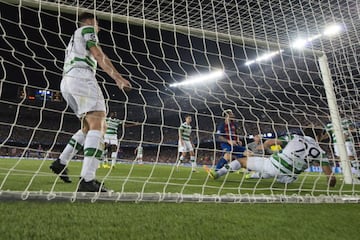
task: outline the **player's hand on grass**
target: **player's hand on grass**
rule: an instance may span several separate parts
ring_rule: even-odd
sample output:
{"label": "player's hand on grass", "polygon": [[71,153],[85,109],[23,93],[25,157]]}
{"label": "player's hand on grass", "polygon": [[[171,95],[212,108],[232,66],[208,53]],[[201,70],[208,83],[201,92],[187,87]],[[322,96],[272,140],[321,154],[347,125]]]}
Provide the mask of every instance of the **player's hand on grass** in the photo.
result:
{"label": "player's hand on grass", "polygon": [[332,176],[328,177],[328,185],[331,187],[335,187],[336,183],[336,177],[335,176]]}

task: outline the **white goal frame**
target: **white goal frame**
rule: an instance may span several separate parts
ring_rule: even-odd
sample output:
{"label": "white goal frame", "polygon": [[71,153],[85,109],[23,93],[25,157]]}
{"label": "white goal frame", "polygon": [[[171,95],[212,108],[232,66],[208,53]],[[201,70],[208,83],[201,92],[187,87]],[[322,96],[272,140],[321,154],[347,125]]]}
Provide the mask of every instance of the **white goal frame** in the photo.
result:
{"label": "white goal frame", "polygon": [[[157,193],[150,194],[122,193],[97,194],[81,193],[59,193],[55,195],[41,192],[0,192],[0,197],[7,199],[13,199],[20,195],[22,200],[29,199],[42,199],[51,200],[56,197],[57,200],[65,199],[80,200],[84,199],[101,200],[130,201],[151,201],[188,202],[287,202],[308,203],[331,202],[356,202],[360,200],[354,197],[334,196],[322,196],[318,197],[310,196],[260,196],[247,195],[241,196],[232,195],[218,196],[188,195]],[[94,10],[95,15],[100,19],[103,19],[153,28],[173,31],[193,36],[201,37],[209,39],[217,39],[260,48],[271,49],[275,51],[282,49],[289,49],[289,46],[276,43],[239,36],[183,26],[142,19],[133,17],[114,14]],[[352,177],[350,165],[345,147],[345,142],[341,128],[341,122],[330,70],[327,58],[326,53],[318,50],[310,49],[303,49],[304,54],[309,54],[315,56],[318,60],[327,100],[336,138],[339,143],[339,152],[343,170],[344,182],[347,184],[352,184]],[[0,0],[2,2],[6,2],[15,4],[19,4],[33,8],[65,12],[63,13],[77,14],[82,11],[89,11],[89,9],[75,7],[47,1],[31,0]]]}

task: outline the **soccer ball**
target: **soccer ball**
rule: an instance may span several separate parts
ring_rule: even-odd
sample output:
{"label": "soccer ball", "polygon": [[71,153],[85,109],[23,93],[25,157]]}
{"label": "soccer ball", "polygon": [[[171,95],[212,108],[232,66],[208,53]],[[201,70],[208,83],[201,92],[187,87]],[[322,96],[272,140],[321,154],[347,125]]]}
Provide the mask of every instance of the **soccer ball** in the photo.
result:
{"label": "soccer ball", "polygon": [[279,145],[272,145],[271,147],[270,145],[270,150],[273,152],[280,152],[282,149],[283,148]]}

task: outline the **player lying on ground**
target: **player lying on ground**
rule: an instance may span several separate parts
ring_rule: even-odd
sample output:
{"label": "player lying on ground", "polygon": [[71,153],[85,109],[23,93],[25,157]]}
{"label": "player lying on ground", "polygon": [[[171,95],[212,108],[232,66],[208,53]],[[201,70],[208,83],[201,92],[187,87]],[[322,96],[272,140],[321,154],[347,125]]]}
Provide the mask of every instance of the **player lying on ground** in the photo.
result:
{"label": "player lying on ground", "polygon": [[256,177],[263,178],[276,178],[277,181],[281,183],[291,183],[295,181],[301,173],[313,163],[319,163],[328,178],[328,185],[332,187],[336,186],[336,179],[331,170],[328,159],[325,154],[325,152],[320,147],[317,141],[321,141],[324,135],[323,129],[305,128],[303,130],[304,136],[292,135],[287,137],[276,139],[270,139],[265,142],[262,147],[265,149],[275,144],[282,145],[283,149],[281,152],[272,154],[269,158],[261,157],[245,157],[233,161],[228,165],[215,172],[205,166],[205,169],[212,179],[216,179],[224,175],[229,171],[235,171],[243,167],[256,172]]}

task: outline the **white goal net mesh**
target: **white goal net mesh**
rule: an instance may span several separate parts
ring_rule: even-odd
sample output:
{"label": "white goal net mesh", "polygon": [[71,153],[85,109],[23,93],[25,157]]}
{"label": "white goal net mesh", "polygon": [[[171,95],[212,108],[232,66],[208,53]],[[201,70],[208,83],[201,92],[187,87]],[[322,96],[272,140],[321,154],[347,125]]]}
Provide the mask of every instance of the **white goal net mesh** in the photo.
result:
{"label": "white goal net mesh", "polygon": [[[131,201],[268,202],[338,202],[359,201],[360,187],[357,183],[360,113],[358,88],[360,84],[359,66],[360,46],[359,3],[355,1],[215,1],[211,0],[155,1],[66,1],[27,1],[0,1],[0,80],[0,198],[72,199]],[[115,169],[98,168],[96,177],[114,192],[103,194],[77,192],[83,156],[81,150],[67,166],[74,183],[66,184],[48,168],[58,157],[72,136],[80,127],[80,122],[63,99],[60,90],[65,49],[77,25],[78,15],[85,11],[94,13],[99,20],[101,30],[98,35],[101,47],[121,74],[133,84],[132,92],[120,91],[106,73],[99,69],[96,76],[110,112],[117,112],[118,118],[136,126],[121,125],[118,133],[119,145]],[[331,139],[319,144],[325,151],[337,180],[336,187],[330,187],[321,166],[311,165],[291,184],[278,183],[275,178],[264,179],[248,178],[248,171],[229,173],[215,181],[202,169],[202,165],[214,168],[223,154],[216,132],[219,124],[224,121],[223,111],[232,109],[238,124],[238,134],[244,147],[254,141],[254,135],[262,135],[263,141],[301,132],[301,128],[310,124],[324,130],[328,123],[333,122],[341,156],[336,157]],[[197,168],[193,173],[189,156],[177,169],[179,128],[188,113],[192,118],[192,141],[194,145]],[[206,81],[190,85],[171,85],[198,76],[208,74],[220,69],[224,74],[215,81]],[[319,64],[319,58],[326,56],[329,73],[330,88],[324,88],[324,71]],[[143,147],[143,165],[136,161],[134,151],[140,143]],[[353,158],[346,152],[346,143],[349,132],[353,147]],[[341,124],[345,119],[352,122],[346,134]],[[347,173],[346,166],[350,167],[351,174]]]}

